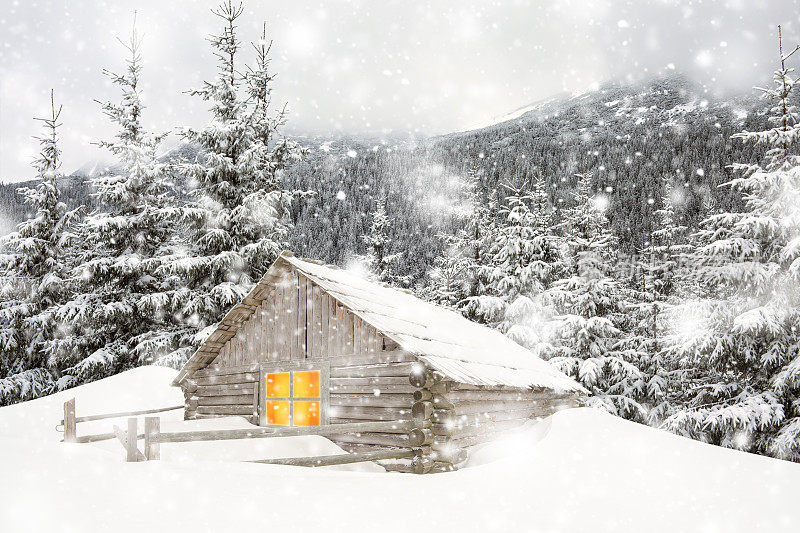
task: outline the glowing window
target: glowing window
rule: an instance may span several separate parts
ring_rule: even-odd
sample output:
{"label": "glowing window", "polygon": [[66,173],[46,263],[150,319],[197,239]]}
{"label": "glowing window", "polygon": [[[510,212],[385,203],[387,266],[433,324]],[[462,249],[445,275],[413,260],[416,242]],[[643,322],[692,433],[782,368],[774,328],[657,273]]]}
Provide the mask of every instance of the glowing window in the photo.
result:
{"label": "glowing window", "polygon": [[320,425],[320,405],[319,401],[307,401],[293,401],[294,418],[293,421],[295,426],[316,426]]}
{"label": "glowing window", "polygon": [[268,425],[298,426],[318,426],[321,422],[321,372],[317,370],[297,370],[281,372],[269,372],[265,374],[265,384],[264,419]]}
{"label": "glowing window", "polygon": [[291,406],[291,402],[287,400],[268,400],[266,403],[266,413],[267,423],[273,425],[283,425],[287,426],[290,425],[291,419],[290,414]]}
{"label": "glowing window", "polygon": [[292,396],[296,398],[311,398],[320,396],[320,380],[319,371],[297,371],[293,373],[293,392]]}
{"label": "glowing window", "polygon": [[268,373],[266,379],[266,388],[267,392],[266,396],[272,398],[287,398],[291,396],[290,387],[290,372],[282,372],[280,373]]}

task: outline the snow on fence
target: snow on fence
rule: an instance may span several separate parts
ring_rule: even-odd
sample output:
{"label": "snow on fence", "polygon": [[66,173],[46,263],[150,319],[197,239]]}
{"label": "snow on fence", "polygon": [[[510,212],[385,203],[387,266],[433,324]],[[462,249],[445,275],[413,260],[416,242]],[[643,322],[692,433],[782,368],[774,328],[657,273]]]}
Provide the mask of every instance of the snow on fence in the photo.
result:
{"label": "snow on fence", "polygon": [[[64,442],[84,443],[117,438],[126,450],[126,462],[160,460],[160,444],[203,441],[300,436],[310,435],[325,436],[350,433],[375,432],[386,430],[406,430],[415,436],[416,421],[387,421],[344,423],[302,427],[255,427],[251,429],[231,429],[178,432],[160,432],[160,417],[144,417],[144,433],[138,434],[138,419],[133,415],[150,414],[177,409],[183,406],[80,417],[75,417],[75,398],[64,403],[64,418],[61,422],[64,426],[65,435]],[[350,453],[334,455],[257,460],[247,462],[313,467],[339,465],[371,461],[417,457],[422,451],[418,448],[404,448],[358,453]],[[128,416],[127,432],[114,425],[114,432],[76,437],[76,423]],[[138,439],[144,439],[144,452],[140,451],[137,443]]]}

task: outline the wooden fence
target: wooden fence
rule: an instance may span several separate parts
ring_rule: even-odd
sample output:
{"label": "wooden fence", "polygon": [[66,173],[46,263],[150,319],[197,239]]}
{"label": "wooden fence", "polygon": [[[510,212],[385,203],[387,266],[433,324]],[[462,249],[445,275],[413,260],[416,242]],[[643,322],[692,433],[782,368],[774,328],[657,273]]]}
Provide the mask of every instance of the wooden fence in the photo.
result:
{"label": "wooden fence", "polygon": [[76,416],[76,409],[75,398],[73,398],[64,403],[64,418],[59,422],[64,428],[64,442],[75,442],[82,443],[113,439],[117,435],[113,432],[93,435],[77,436],[77,423],[113,418],[118,418],[157,413],[181,409],[185,408],[183,404],[175,406],[143,410],[94,415],[79,417]]}
{"label": "wooden fence", "polygon": [[[405,430],[411,432],[417,429],[415,421],[378,421],[345,423],[303,427],[257,427],[245,429],[232,429],[177,432],[161,432],[161,417],[144,417],[144,433],[138,433],[138,422],[134,415],[150,414],[177,409],[184,406],[79,417],[75,417],[75,398],[64,403],[64,442],[84,443],[117,438],[126,450],[126,462],[160,460],[160,444],[171,443],[281,437],[310,435],[327,436],[350,433],[377,432],[388,430]],[[420,455],[420,449],[403,448],[359,453],[350,453],[334,455],[255,460],[246,462],[313,467],[339,465],[381,460],[408,458]],[[114,425],[114,432],[77,437],[76,432],[76,423],[128,416],[126,432]],[[144,452],[138,450],[138,439],[144,439]]]}

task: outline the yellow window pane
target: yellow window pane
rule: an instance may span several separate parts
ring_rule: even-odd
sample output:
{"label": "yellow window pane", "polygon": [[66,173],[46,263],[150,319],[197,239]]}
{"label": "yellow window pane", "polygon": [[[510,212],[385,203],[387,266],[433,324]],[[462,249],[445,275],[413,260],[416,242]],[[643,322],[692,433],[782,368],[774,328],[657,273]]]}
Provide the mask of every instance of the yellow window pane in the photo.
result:
{"label": "yellow window pane", "polygon": [[293,397],[320,397],[320,375],[319,371],[297,371],[293,373]]}
{"label": "yellow window pane", "polygon": [[316,426],[320,425],[320,406],[318,401],[294,401],[294,426]]}
{"label": "yellow window pane", "polygon": [[286,372],[280,373],[268,373],[266,379],[267,397],[282,397],[287,398],[291,396],[290,391],[290,373]]}
{"label": "yellow window pane", "polygon": [[266,412],[267,424],[278,425],[284,425],[288,426],[290,423],[290,406],[291,402],[287,400],[266,400]]}

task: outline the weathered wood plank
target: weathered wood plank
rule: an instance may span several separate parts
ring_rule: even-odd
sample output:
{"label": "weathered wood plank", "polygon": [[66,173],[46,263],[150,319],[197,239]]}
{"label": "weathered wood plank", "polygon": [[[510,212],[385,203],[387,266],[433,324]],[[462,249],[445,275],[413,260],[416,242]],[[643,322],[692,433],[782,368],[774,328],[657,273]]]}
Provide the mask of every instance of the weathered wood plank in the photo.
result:
{"label": "weathered wood plank", "polygon": [[402,428],[408,430],[413,429],[413,422],[406,422],[389,421],[385,422],[363,422],[343,424],[301,427],[256,427],[245,429],[218,430],[183,432],[164,432],[154,437],[156,442],[182,442],[243,439],[250,438],[262,438],[313,435],[328,436],[339,435],[350,433],[379,432],[388,428]]}
{"label": "weathered wood plank", "polygon": [[413,403],[413,394],[383,394],[379,396],[358,394],[341,394],[331,393],[330,398],[330,402],[331,406],[361,406],[384,407],[405,407],[411,410]]}
{"label": "weathered wood plank", "polygon": [[362,377],[358,378],[350,377],[331,377],[330,382],[332,387],[337,386],[351,386],[368,385],[372,387],[378,387],[386,385],[410,385],[407,377]]}
{"label": "weathered wood plank", "polygon": [[146,460],[160,460],[160,447],[159,443],[154,441],[154,436],[160,432],[160,417],[146,417],[145,420],[144,445],[144,455]]}
{"label": "weathered wood plank", "polygon": [[252,415],[254,411],[254,407],[250,404],[246,405],[223,405],[207,406],[199,405],[197,409],[197,414],[222,415]]}
{"label": "weathered wood plank", "polygon": [[565,396],[554,393],[545,393],[522,390],[516,391],[493,391],[457,390],[452,390],[445,394],[446,398],[455,404],[461,401],[493,401],[526,400],[530,401],[537,400],[548,400],[560,398],[565,398]]}
{"label": "weathered wood plank", "polygon": [[329,439],[335,442],[351,443],[356,444],[375,444],[388,446],[413,447],[409,442],[407,435],[395,435],[383,433],[361,433],[357,434],[349,433],[347,434],[330,436]]}
{"label": "weathered wood plank", "polygon": [[406,376],[410,376],[414,370],[418,367],[418,363],[396,363],[349,367],[331,368],[330,375],[332,378],[341,377],[387,377],[391,376],[395,377]]}
{"label": "weathered wood plank", "polygon": [[375,396],[379,396],[385,394],[410,394],[413,398],[413,394],[417,389],[407,383],[405,384],[368,386],[370,385],[331,385],[331,394],[371,394]]}
{"label": "weathered wood plank", "polygon": [[258,375],[254,372],[247,372],[245,373],[232,374],[203,377],[197,377],[196,380],[198,387],[202,386],[217,385],[244,383],[251,383],[258,380]]}
{"label": "weathered wood plank", "polygon": [[318,348],[314,341],[315,341],[314,332],[314,316],[315,308],[313,298],[313,291],[314,283],[307,279],[306,286],[306,341],[307,347],[306,349],[307,357],[312,358],[316,358],[318,355]]}
{"label": "weathered wood plank", "polygon": [[253,398],[253,392],[249,394],[206,396],[200,396],[198,399],[198,406],[225,405],[254,405]]}
{"label": "weathered wood plank", "polygon": [[72,398],[64,403],[64,417],[61,422],[64,426],[64,441],[68,443],[73,443],[77,441],[77,437],[76,422],[77,424],[75,405],[75,398]]}
{"label": "weathered wood plank", "polygon": [[257,364],[246,365],[223,367],[213,367],[215,368],[208,367],[198,371],[193,374],[197,377],[222,376],[225,375],[245,373],[252,372],[256,372],[259,368]]}
{"label": "weathered wood plank", "polygon": [[248,461],[254,463],[287,465],[292,466],[315,467],[349,464],[382,460],[405,458],[413,457],[417,454],[414,450],[404,449],[396,449],[352,454],[345,454],[297,458],[288,458]]}
{"label": "weathered wood plank", "polygon": [[353,418],[367,420],[385,421],[400,420],[406,420],[411,418],[411,408],[381,407],[349,406],[331,406],[329,412],[331,417],[346,418]]}
{"label": "weathered wood plank", "polygon": [[298,274],[298,304],[297,327],[299,339],[300,353],[302,354],[302,358],[308,358],[309,356],[307,349],[306,331],[307,329],[307,303],[306,299],[307,285],[307,277]]}
{"label": "weathered wood plank", "polygon": [[235,384],[215,385],[203,386],[199,386],[196,394],[198,397],[203,396],[221,396],[236,395],[253,394],[253,389],[257,386],[253,383],[237,383]]}
{"label": "weathered wood plank", "polygon": [[332,368],[336,367],[357,366],[380,364],[399,362],[413,362],[417,361],[417,357],[408,352],[401,350],[389,351],[371,354],[352,354],[340,355],[328,357]]}

